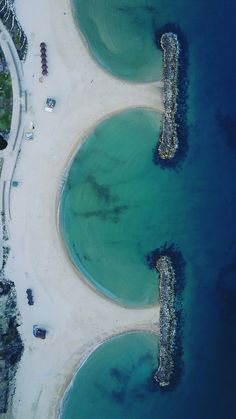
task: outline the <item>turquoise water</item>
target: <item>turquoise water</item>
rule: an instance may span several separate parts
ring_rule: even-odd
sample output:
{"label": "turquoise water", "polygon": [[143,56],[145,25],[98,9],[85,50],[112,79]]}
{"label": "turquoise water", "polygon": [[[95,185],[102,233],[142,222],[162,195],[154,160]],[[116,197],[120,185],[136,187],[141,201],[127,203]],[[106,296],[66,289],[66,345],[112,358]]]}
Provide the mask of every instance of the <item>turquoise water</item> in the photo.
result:
{"label": "turquoise water", "polygon": [[[146,256],[157,244],[162,242],[166,236],[166,225],[165,220],[171,210],[166,202],[167,192],[162,188],[168,174],[157,169],[152,162],[152,150],[156,146],[160,128],[160,114],[152,110],[142,109],[135,109],[115,115],[101,123],[88,137],[76,155],[72,163],[62,197],[60,213],[60,220],[62,232],[69,254],[74,264],[80,268],[92,285],[109,297],[124,305],[131,306],[143,306],[152,304],[157,301],[158,287],[157,274],[149,269],[146,262]],[[163,206],[167,207],[164,212]]]}
{"label": "turquoise water", "polygon": [[155,30],[159,17],[159,12],[156,0],[95,0],[73,0],[75,16],[92,54],[103,67],[111,72],[116,76],[124,78],[131,81],[144,82],[158,80],[161,78],[162,71],[161,67],[162,55],[155,45]]}
{"label": "turquoise water", "polygon": [[[122,305],[143,307],[156,303],[158,299],[158,277],[156,272],[149,269],[146,258],[150,252],[166,243],[172,244],[178,237],[178,245],[186,250],[186,256],[193,257],[195,249],[188,246],[190,236],[197,227],[192,218],[193,211],[198,203],[199,194],[193,194],[191,200],[185,198],[193,186],[185,182],[181,173],[177,176],[172,171],[163,169],[153,164],[152,157],[159,137],[161,117],[156,111],[145,109],[134,109],[116,115],[103,121],[88,137],[73,159],[62,196],[60,210],[60,223],[62,235],[68,252],[75,266],[81,270],[91,285],[104,294]],[[182,226],[187,225],[187,230]]]}
{"label": "turquoise water", "polygon": [[[111,418],[115,419],[124,418],[134,419],[143,418],[141,412],[145,411],[150,412],[153,404],[152,397],[152,376],[157,367],[157,361],[158,345],[157,336],[150,333],[142,333],[135,332],[118,336],[113,338],[95,350],[81,368],[73,381],[65,400],[62,419],[86,419],[93,418],[100,419]],[[151,397],[146,397],[147,391]]]}

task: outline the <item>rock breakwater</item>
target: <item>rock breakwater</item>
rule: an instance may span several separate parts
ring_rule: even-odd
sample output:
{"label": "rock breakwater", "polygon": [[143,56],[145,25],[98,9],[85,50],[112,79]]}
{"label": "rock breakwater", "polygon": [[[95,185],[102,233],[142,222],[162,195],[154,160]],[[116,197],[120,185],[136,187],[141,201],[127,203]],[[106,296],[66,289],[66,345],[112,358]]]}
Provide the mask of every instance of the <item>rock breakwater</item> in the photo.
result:
{"label": "rock breakwater", "polygon": [[160,278],[159,289],[160,311],[160,318],[159,322],[160,326],[159,357],[158,361],[159,365],[158,369],[154,374],[154,382],[157,382],[162,390],[169,391],[173,390],[178,384],[181,379],[184,366],[183,363],[183,345],[182,345],[184,325],[183,308],[183,294],[185,279],[185,262],[181,252],[176,246],[167,244],[152,251],[147,255],[147,262],[150,269],[157,269]]}
{"label": "rock breakwater", "polygon": [[[163,132],[163,128],[160,137],[158,140],[158,144],[155,148],[153,154],[153,162],[164,169],[169,168],[174,169],[182,163],[187,156],[188,148],[188,129],[189,131],[188,122],[188,81],[189,51],[187,38],[181,28],[174,23],[170,22],[163,26],[155,28],[155,40],[157,48],[161,50],[163,54],[163,62],[164,60],[163,46],[161,41],[163,34],[173,33],[177,37],[178,45],[178,64],[176,78],[176,102],[174,119],[176,134],[176,138],[178,142],[178,146],[175,150],[173,157],[164,159],[160,156],[159,149],[161,142]],[[163,72],[164,74],[164,67]]]}
{"label": "rock breakwater", "polygon": [[173,357],[174,353],[174,340],[176,328],[176,319],[174,305],[175,274],[170,258],[167,256],[162,256],[157,260],[156,267],[160,275],[160,326],[159,359],[159,367],[154,377],[159,383],[161,387],[168,386],[170,383],[174,368],[174,361]]}
{"label": "rock breakwater", "polygon": [[159,155],[161,159],[171,159],[173,158],[178,147],[177,127],[175,117],[177,109],[177,101],[178,89],[177,85],[178,75],[179,46],[177,35],[171,32],[165,33],[161,36],[161,46],[163,50],[163,93],[164,111],[162,125],[162,132],[158,149]]}

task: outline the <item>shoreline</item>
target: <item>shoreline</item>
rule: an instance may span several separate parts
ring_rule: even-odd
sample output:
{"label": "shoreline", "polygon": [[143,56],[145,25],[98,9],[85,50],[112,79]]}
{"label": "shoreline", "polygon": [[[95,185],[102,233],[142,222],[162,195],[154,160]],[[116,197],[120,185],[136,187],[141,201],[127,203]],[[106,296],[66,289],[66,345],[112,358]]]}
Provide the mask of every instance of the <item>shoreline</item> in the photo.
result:
{"label": "shoreline", "polygon": [[[147,308],[156,307],[157,303],[150,304],[141,306],[132,305],[128,305],[122,304],[101,291],[89,280],[87,278],[85,274],[82,270],[78,268],[76,264],[70,256],[69,250],[66,245],[60,226],[60,212],[61,200],[68,175],[74,159],[79,151],[81,147],[86,141],[93,131],[101,124],[110,118],[124,112],[128,112],[135,109],[144,109],[143,107],[139,106],[135,106],[112,112],[103,117],[90,126],[86,132],[81,138],[81,139],[71,152],[61,176],[57,193],[56,202],[56,223],[58,235],[58,238],[65,254],[66,258],[71,265],[76,274],[80,276],[84,283],[93,291],[99,296],[109,301],[128,310],[146,310]],[[156,110],[150,107],[149,108],[145,107],[145,111],[146,110]]]}
{"label": "shoreline", "polygon": [[[87,353],[86,348],[91,345],[91,337],[98,343],[118,332],[128,331],[138,328],[157,328],[158,318],[157,313],[158,305],[142,310],[124,308],[96,294],[88,285],[83,283],[81,273],[75,271],[66,258],[58,237],[57,226],[57,202],[61,188],[60,181],[72,150],[79,147],[87,132],[101,120],[115,113],[135,107],[146,107],[162,111],[162,99],[159,89],[153,89],[153,85],[160,86],[158,82],[134,85],[129,82],[117,79],[103,70],[92,60],[79,36],[74,23],[68,0],[59,0],[56,5],[53,0],[42,0],[42,4],[31,5],[27,0],[16,0],[16,11],[27,35],[29,45],[27,58],[23,66],[25,88],[27,92],[27,107],[24,111],[25,130],[30,120],[35,120],[35,139],[31,142],[23,141],[20,154],[14,174],[9,173],[9,177],[18,182],[17,188],[11,188],[11,220],[9,226],[11,246],[11,253],[6,266],[7,275],[15,282],[22,323],[19,328],[25,348],[16,377],[16,391],[13,403],[13,418],[51,419],[56,417],[56,409],[58,402],[58,393],[63,390],[69,371],[73,371],[78,362],[79,353]],[[49,76],[41,80],[38,45],[42,40],[48,44]],[[32,327],[34,323],[44,325],[48,330],[48,336],[44,342],[32,337]],[[56,96],[58,104],[54,114],[49,115],[44,112],[43,105],[45,98],[49,95]],[[33,308],[27,305],[25,293],[26,288],[32,288],[35,301]]]}
{"label": "shoreline", "polygon": [[[131,79],[126,79],[121,77],[121,76],[113,74],[113,72],[109,71],[107,67],[105,67],[98,59],[97,61],[95,57],[93,54],[90,50],[88,42],[85,36],[81,30],[79,24],[76,19],[75,15],[74,6],[74,0],[67,0],[70,2],[72,15],[74,23],[75,26],[79,36],[81,38],[86,49],[88,54],[95,64],[108,76],[120,81],[124,83],[130,84],[133,86],[137,86],[139,89],[141,85],[158,85],[158,87],[160,87],[162,83],[162,79],[158,79],[153,81],[142,81],[138,82]],[[160,112],[163,112],[163,108],[161,108]]]}
{"label": "shoreline", "polygon": [[62,412],[64,399],[65,399],[70,389],[71,385],[73,385],[73,381],[76,377],[79,371],[87,361],[92,354],[100,347],[114,338],[119,337],[123,335],[135,333],[145,333],[154,334],[158,340],[159,332],[159,327],[157,328],[155,327],[151,328],[147,327],[137,327],[137,328],[118,331],[117,332],[92,346],[90,350],[85,353],[81,358],[77,365],[74,369],[68,376],[66,383],[65,381],[65,385],[61,391],[61,396],[57,406],[57,411],[56,419],[61,419]]}

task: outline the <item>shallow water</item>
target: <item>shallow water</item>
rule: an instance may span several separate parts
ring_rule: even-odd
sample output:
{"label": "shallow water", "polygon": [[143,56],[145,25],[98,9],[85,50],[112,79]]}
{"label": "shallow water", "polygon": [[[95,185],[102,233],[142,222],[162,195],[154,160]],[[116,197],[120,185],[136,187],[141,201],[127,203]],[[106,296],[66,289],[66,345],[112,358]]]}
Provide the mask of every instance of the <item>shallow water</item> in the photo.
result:
{"label": "shallow water", "polygon": [[162,72],[161,68],[162,54],[156,47],[155,38],[155,28],[158,21],[159,12],[156,0],[100,0],[96,1],[90,0],[73,0],[76,20],[78,20],[81,30],[88,44],[88,46],[92,54],[104,68],[110,71],[116,76],[124,78],[134,82],[159,80]]}
{"label": "shallow water", "polygon": [[[132,419],[141,418],[138,412],[151,408],[150,404],[153,390],[152,375],[156,368],[158,345],[157,336],[150,333],[140,333],[136,332],[118,336],[113,338],[98,348],[88,359],[79,371],[72,383],[64,403],[64,410],[62,415],[62,419],[71,419],[78,418],[82,419],[95,418],[112,418],[117,419],[123,417]],[[148,393],[150,398],[146,399]]]}
{"label": "shallow water", "polygon": [[76,155],[72,163],[62,198],[60,217],[63,236],[69,253],[75,265],[83,271],[89,281],[99,290],[123,305],[135,306],[145,306],[156,302],[158,290],[157,274],[149,269],[146,262],[146,256],[157,244],[162,243],[166,236],[165,218],[171,210],[168,206],[163,212],[163,204],[166,200],[166,192],[162,186],[168,173],[158,170],[152,162],[152,152],[157,143],[160,127],[160,115],[153,110],[137,109],[118,114],[102,122],[88,137]]}

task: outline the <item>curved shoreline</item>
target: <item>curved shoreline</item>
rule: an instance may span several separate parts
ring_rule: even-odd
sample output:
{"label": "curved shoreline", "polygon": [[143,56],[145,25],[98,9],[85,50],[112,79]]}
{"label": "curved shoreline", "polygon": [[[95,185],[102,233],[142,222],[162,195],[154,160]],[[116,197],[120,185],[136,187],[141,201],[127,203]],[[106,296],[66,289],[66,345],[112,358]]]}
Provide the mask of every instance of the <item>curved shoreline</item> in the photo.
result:
{"label": "curved shoreline", "polygon": [[94,63],[105,73],[109,76],[122,82],[124,82],[138,87],[139,89],[141,85],[156,85],[160,83],[160,79],[153,80],[147,81],[137,81],[127,78],[122,77],[110,70],[109,68],[110,67],[103,64],[97,59],[93,53],[91,48],[89,47],[89,43],[81,29],[78,21],[76,18],[76,13],[74,5],[74,0],[69,0],[75,27],[78,33],[84,44],[88,54]]}
{"label": "curved shoreline", "polygon": [[107,121],[112,117],[118,116],[124,113],[136,110],[158,112],[155,108],[151,107],[135,106],[121,109],[114,112],[109,113],[104,117],[93,123],[80,138],[81,139],[72,151],[65,166],[59,183],[56,200],[56,223],[59,240],[61,244],[67,260],[72,266],[78,276],[79,273],[80,277],[89,288],[99,296],[117,305],[125,308],[129,310],[144,310],[156,306],[157,302],[155,302],[143,305],[137,305],[121,303],[119,299],[116,299],[111,295],[97,285],[90,274],[83,268],[83,264],[77,265],[63,236],[63,230],[61,226],[60,219],[62,198],[68,177],[69,172],[73,164],[75,158],[80,149],[94,131],[102,124]]}
{"label": "curved shoreline", "polygon": [[60,392],[60,398],[57,405],[56,414],[56,419],[62,419],[63,410],[64,406],[63,405],[70,389],[73,384],[73,382],[77,375],[80,370],[87,361],[92,354],[99,348],[114,338],[129,334],[137,333],[137,334],[141,333],[145,333],[155,335],[158,339],[159,333],[156,329],[149,326],[143,327],[139,326],[135,328],[130,328],[127,330],[119,331],[111,335],[91,346],[90,350],[82,356],[80,361],[74,369],[72,373],[68,375],[67,380]]}

